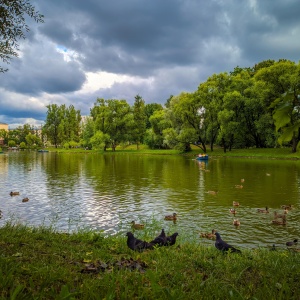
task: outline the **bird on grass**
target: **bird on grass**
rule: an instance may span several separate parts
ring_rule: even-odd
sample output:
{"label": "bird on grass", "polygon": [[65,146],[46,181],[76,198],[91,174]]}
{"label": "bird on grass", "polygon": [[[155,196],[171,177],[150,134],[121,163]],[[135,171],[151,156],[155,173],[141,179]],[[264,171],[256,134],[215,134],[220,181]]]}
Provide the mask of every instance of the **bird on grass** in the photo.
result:
{"label": "bird on grass", "polygon": [[225,252],[225,251],[241,253],[241,251],[240,250],[235,248],[224,241],[221,238],[220,234],[217,232],[215,233],[216,237],[215,247],[219,250]]}
{"label": "bird on grass", "polygon": [[174,213],[171,215],[167,215],[163,218],[166,220],[172,220],[176,221],[177,219],[177,215],[178,214]]}
{"label": "bird on grass", "polygon": [[142,252],[143,251],[147,249],[154,249],[153,244],[149,243],[145,241],[143,241],[139,239],[135,238],[132,232],[128,232],[126,233],[127,239],[127,245],[131,250],[136,251]]}
{"label": "bird on grass", "polygon": [[138,224],[134,222],[136,221],[132,221],[131,224],[132,224],[132,228],[137,229],[144,229],[144,224]]}
{"label": "bird on grass", "polygon": [[257,212],[262,213],[269,213],[269,210],[267,206],[265,209],[257,209]]}
{"label": "bird on grass", "polygon": [[178,233],[176,232],[170,236],[167,236],[167,239],[166,246],[171,246],[175,244],[176,243],[176,239],[178,235]]}
{"label": "bird on grass", "polygon": [[291,247],[297,245],[298,241],[296,238],[294,241],[286,242],[286,246]]}
{"label": "bird on grass", "polygon": [[165,233],[164,229],[162,229],[161,233],[149,243],[155,245],[160,246],[164,246],[167,242],[167,237]]}

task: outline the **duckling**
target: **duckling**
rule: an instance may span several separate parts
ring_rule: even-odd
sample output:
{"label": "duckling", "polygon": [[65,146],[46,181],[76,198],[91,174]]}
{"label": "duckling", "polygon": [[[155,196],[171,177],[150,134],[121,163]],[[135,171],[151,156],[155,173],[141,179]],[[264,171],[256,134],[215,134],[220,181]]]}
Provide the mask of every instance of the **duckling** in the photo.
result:
{"label": "duckling", "polygon": [[267,206],[265,209],[257,209],[257,212],[262,213],[269,213],[269,210]]}
{"label": "duckling", "polygon": [[245,182],[245,179],[242,178],[241,181],[241,183]]}
{"label": "duckling", "polygon": [[29,198],[27,197],[25,198],[24,199],[23,197],[22,202],[28,202],[29,200]]}
{"label": "duckling", "polygon": [[240,226],[240,221],[238,219],[234,219],[233,221],[233,225],[238,226]]}
{"label": "duckling", "polygon": [[12,196],[21,194],[20,193],[15,191],[11,191],[10,194]]}
{"label": "duckling", "polygon": [[229,209],[230,213],[235,214],[237,213],[236,209],[232,208]]}
{"label": "duckling", "polygon": [[242,189],[243,187],[243,185],[235,185],[235,189],[236,188]]}
{"label": "duckling", "polygon": [[239,202],[233,201],[233,206],[239,206],[241,204]]}
{"label": "duckling", "polygon": [[144,229],[144,224],[136,224],[135,221],[132,221],[131,223],[133,228],[136,229]]}
{"label": "duckling", "polygon": [[166,220],[177,220],[177,214],[175,213],[172,214],[174,215],[167,215],[163,218]]}
{"label": "duckling", "polygon": [[287,221],[286,220],[286,216],[285,215],[281,218],[281,220],[276,219],[271,221],[273,222],[271,223],[278,225],[286,225]]}
{"label": "duckling", "polygon": [[216,230],[213,229],[211,233],[200,233],[200,236],[204,238],[213,239],[214,239],[216,238],[215,234]]}
{"label": "duckling", "polygon": [[298,240],[296,239],[293,240],[295,241],[286,242],[286,246],[290,247],[296,245],[297,245]]}

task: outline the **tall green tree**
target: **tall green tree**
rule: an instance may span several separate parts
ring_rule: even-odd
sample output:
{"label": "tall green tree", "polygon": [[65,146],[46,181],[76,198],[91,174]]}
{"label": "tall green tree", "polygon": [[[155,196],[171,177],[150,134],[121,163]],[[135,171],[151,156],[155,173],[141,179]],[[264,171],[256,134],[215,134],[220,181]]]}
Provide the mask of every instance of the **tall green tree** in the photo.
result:
{"label": "tall green tree", "polygon": [[255,76],[256,79],[264,82],[268,92],[267,103],[272,111],[274,120],[275,120],[276,129],[280,134],[278,138],[278,143],[291,143],[292,148],[292,152],[296,152],[300,139],[300,65],[287,60],[279,60],[279,61],[268,67],[260,69]]}
{"label": "tall green tree", "polygon": [[47,111],[46,119],[45,124],[43,128],[44,133],[47,135],[47,139],[57,148],[59,144],[63,143],[62,136],[63,136],[62,132],[61,123],[62,119],[62,115],[61,110],[63,109],[56,104],[51,104],[46,106],[48,110]]}
{"label": "tall green tree", "polygon": [[133,119],[134,121],[132,131],[132,136],[137,146],[137,151],[139,148],[139,144],[142,143],[145,135],[146,127],[146,121],[147,119],[145,111],[145,102],[141,96],[137,95],[135,97],[135,101],[133,107]]}
{"label": "tall green tree", "polygon": [[109,99],[109,100],[100,99],[98,98],[91,110],[91,115],[95,123],[95,131],[101,131],[105,136],[107,133],[113,151],[115,151],[116,147],[122,142],[128,141],[134,121],[130,106],[126,100]]}
{"label": "tall green tree", "polygon": [[[27,17],[33,18],[36,22],[40,23],[44,21],[44,16],[34,9],[36,8],[31,4],[29,0],[1,0],[0,5],[0,59],[5,63],[9,63],[13,57],[17,57],[19,48],[19,39],[25,39],[26,34],[29,30],[29,27],[27,23]],[[4,72],[8,70],[0,66],[0,72]]]}
{"label": "tall green tree", "polygon": [[184,151],[191,151],[191,143],[197,146],[206,152],[206,132],[205,127],[203,124],[204,117],[203,114],[204,112],[202,108],[201,99],[194,93],[182,93],[178,96],[173,96],[170,102],[169,107],[167,110],[167,119],[172,123],[172,129],[166,129],[164,132],[165,137],[165,141],[171,146],[171,144],[175,143],[176,147]]}

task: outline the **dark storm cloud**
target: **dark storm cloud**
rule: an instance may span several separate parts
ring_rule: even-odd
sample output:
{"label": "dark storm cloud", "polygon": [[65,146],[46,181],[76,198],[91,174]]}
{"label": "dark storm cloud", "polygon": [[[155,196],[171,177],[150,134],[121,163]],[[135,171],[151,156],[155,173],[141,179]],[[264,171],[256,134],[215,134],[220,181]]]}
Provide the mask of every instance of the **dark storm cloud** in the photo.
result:
{"label": "dark storm cloud", "polygon": [[[184,91],[191,92],[197,89],[198,85],[214,73],[229,72],[237,66],[250,67],[263,60],[285,58],[298,62],[300,45],[300,21],[298,15],[300,4],[297,0],[243,0],[151,0],[85,0],[31,0],[37,9],[45,15],[45,23],[38,25],[30,21],[31,30],[25,42],[21,41],[21,54],[19,59],[14,59],[7,74],[0,74],[0,91],[2,95],[0,99],[0,122],[11,117],[15,124],[16,116],[40,119],[46,111],[45,106],[50,103],[73,105],[84,114],[88,114],[97,97],[106,98],[124,99],[133,104],[135,94],[140,94],[148,103],[157,102],[164,103],[171,94],[176,95]],[[87,76],[87,72],[105,72],[131,76],[131,80],[118,82],[88,91],[82,92]],[[28,97],[35,97],[27,106]]]}

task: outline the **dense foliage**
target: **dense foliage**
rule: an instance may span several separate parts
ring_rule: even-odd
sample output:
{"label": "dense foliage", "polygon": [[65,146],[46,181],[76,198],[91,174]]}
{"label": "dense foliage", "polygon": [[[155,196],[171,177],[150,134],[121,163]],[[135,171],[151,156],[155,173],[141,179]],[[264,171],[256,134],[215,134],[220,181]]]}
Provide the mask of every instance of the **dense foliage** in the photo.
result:
{"label": "dense foliage", "polygon": [[[75,109],[72,105],[68,108],[64,105],[59,106],[55,104],[48,105],[47,117],[43,129],[43,134],[49,143],[56,147],[61,146],[68,148],[75,147],[80,145],[86,148],[104,150],[111,147],[114,152],[117,146],[136,144],[137,150],[141,143],[148,145],[152,149],[175,149],[183,151],[190,151],[192,144],[207,153],[207,146],[212,152],[215,145],[223,147],[224,151],[253,147],[258,148],[271,148],[282,146],[291,147],[292,152],[296,152],[300,139],[300,64],[283,59],[278,61],[269,60],[261,62],[250,68],[243,68],[237,67],[230,73],[213,74],[204,82],[199,85],[196,91],[189,93],[185,92],[168,98],[164,106],[157,103],[146,103],[141,96],[137,95],[131,107],[125,99],[106,99],[98,98],[90,110],[90,116],[81,117],[80,111]],[[9,140],[18,143],[23,142],[27,145],[32,145],[37,143],[32,136],[25,137],[30,133],[25,126],[22,134],[19,130],[15,137],[11,132],[9,139],[4,131],[0,133],[4,138],[6,145]]]}
{"label": "dense foliage", "polygon": [[[26,21],[26,16],[28,16],[37,22],[43,22],[43,15],[36,11],[34,6],[30,4],[30,0],[1,0],[0,5],[0,59],[5,63],[9,63],[12,57],[18,57],[18,39],[25,39],[25,33],[29,31],[29,27]],[[0,72],[4,72],[8,70],[0,67]]]}

